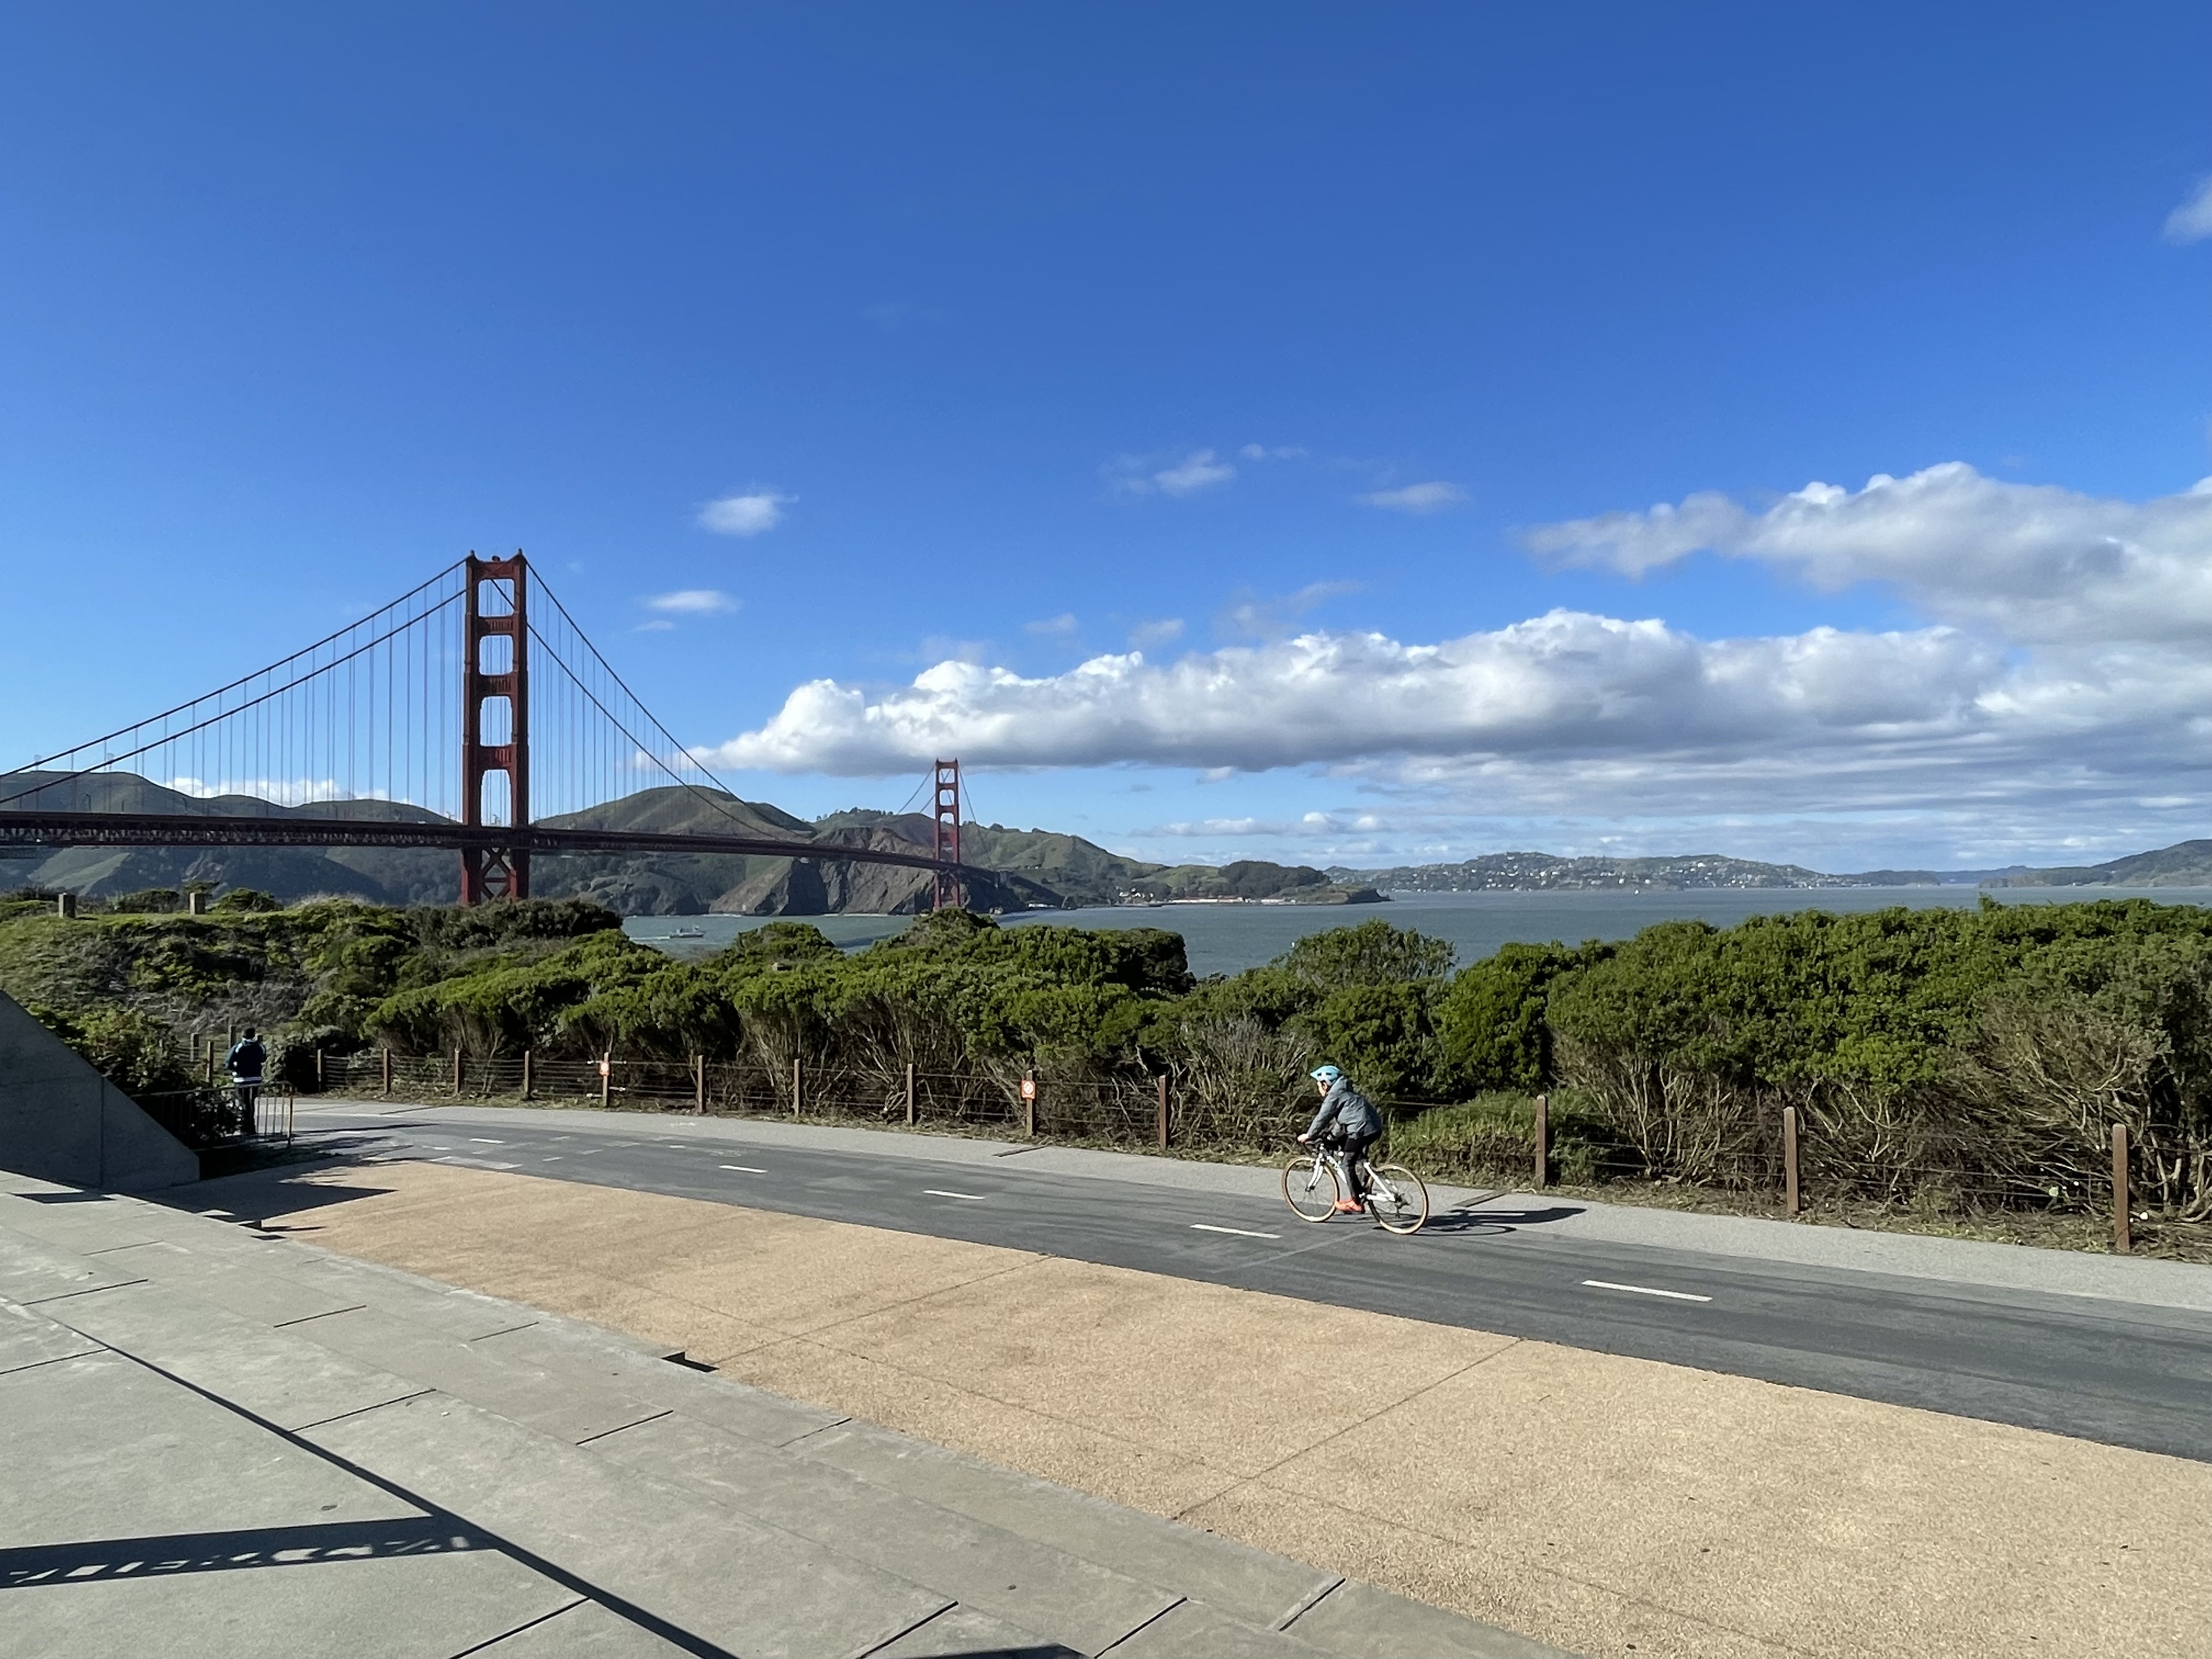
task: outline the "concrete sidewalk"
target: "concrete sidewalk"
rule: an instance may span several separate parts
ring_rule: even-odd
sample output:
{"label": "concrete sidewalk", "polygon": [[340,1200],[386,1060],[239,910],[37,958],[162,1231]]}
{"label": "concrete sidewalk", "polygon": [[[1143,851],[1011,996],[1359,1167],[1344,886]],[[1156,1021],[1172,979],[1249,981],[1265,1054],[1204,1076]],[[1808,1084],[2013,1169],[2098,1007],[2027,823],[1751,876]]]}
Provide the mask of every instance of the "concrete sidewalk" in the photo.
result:
{"label": "concrete sidewalk", "polygon": [[951,1656],[1437,1656],[1530,1659],[1557,1650],[1291,1561],[673,1363],[669,1347],[174,1208],[0,1176],[0,1656],[377,1655],[614,1659],[672,1654],[950,1659]]}
{"label": "concrete sidewalk", "polygon": [[[273,1171],[205,1184],[203,1200],[347,1252],[684,1347],[729,1377],[917,1437],[902,1467],[949,1507],[942,1469],[968,1457],[1027,1474],[1596,1656],[1869,1659],[1926,1654],[2004,1659],[2037,1651],[2081,1659],[2202,1659],[2212,1614],[2212,1464],[1756,1380],[1010,1248],[458,1163],[402,1160]],[[875,1460],[863,1472],[890,1483],[896,1468]]]}
{"label": "concrete sidewalk", "polygon": [[[1601,1203],[1532,1192],[1468,1188],[1437,1182],[1429,1188],[1437,1212],[1486,1208],[1551,1213],[1539,1226],[1545,1234],[1821,1267],[1861,1270],[2008,1290],[2036,1291],[2212,1312],[2212,1266],[1917,1235]],[[1014,1159],[1025,1170],[1177,1189],[1275,1198],[1279,1190],[1277,1168],[1079,1147],[753,1118],[696,1117],[690,1115],[421,1103],[402,1104],[346,1100],[301,1107],[303,1128],[337,1118],[434,1116],[440,1121],[482,1124],[523,1118],[564,1131],[624,1136],[659,1133],[745,1145],[852,1151],[957,1165],[988,1165]]]}

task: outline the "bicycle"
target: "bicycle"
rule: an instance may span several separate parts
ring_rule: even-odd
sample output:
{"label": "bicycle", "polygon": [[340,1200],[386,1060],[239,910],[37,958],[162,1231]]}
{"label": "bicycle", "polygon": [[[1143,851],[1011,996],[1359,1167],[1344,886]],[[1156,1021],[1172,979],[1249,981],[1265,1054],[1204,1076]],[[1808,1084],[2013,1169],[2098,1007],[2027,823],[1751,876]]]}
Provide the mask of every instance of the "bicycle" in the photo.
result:
{"label": "bicycle", "polygon": [[[1351,1180],[1340,1148],[1327,1144],[1295,1156],[1285,1168],[1281,1183],[1287,1205],[1300,1219],[1313,1224],[1326,1222],[1338,1213],[1334,1206]],[[1362,1158],[1364,1209],[1381,1226],[1395,1234],[1409,1235],[1419,1231],[1430,1215],[1430,1200],[1425,1183],[1413,1171],[1396,1163],[1376,1164]]]}

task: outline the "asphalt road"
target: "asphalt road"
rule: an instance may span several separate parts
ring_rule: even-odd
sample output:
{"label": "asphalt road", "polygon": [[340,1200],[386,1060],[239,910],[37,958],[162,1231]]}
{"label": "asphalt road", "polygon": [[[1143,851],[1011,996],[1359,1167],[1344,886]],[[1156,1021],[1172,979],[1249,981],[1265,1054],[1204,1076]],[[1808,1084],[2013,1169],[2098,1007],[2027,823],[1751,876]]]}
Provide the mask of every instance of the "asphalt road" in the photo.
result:
{"label": "asphalt road", "polygon": [[[1024,1170],[1020,1157],[961,1164],[889,1153],[805,1150],[685,1134],[678,1121],[656,1117],[610,1128],[447,1116],[433,1107],[401,1115],[319,1109],[301,1121],[333,1151],[430,1158],[1018,1249],[1768,1380],[2212,1462],[2212,1313],[1545,1235],[1547,1212],[1490,1205],[1438,1216],[1412,1238],[1386,1234],[1361,1218],[1308,1226],[1278,1200]],[[1364,1353],[1346,1363],[1388,1366],[1388,1354]]]}

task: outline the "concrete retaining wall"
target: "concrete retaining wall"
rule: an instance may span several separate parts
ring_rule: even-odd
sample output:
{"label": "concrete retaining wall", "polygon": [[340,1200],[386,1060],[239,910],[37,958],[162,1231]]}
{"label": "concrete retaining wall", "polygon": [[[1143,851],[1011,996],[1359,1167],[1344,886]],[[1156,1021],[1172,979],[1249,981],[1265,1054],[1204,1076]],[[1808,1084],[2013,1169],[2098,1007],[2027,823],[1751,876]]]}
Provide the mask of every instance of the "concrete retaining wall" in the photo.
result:
{"label": "concrete retaining wall", "polygon": [[0,993],[0,1169],[74,1186],[131,1191],[149,1190],[198,1180],[198,1158],[14,1000]]}

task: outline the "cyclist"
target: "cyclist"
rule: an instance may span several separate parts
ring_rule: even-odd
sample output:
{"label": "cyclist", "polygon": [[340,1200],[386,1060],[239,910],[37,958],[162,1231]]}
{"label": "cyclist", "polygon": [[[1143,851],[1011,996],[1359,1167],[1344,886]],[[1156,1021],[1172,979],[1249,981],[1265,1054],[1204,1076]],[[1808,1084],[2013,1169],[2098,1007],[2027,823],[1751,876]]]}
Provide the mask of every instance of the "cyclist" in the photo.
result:
{"label": "cyclist", "polygon": [[1301,1144],[1312,1145],[1317,1137],[1335,1141],[1341,1148],[1351,1193],[1334,1202],[1339,1213],[1358,1213],[1364,1206],[1361,1166],[1366,1152],[1382,1132],[1381,1116],[1370,1101],[1333,1064],[1322,1064],[1310,1073],[1323,1099],[1308,1130],[1297,1138]]}
{"label": "cyclist", "polygon": [[226,1056],[225,1066],[233,1080],[240,1133],[252,1133],[254,1126],[254,1103],[263,1082],[263,1073],[267,1059],[266,1049],[252,1027],[247,1027],[242,1037],[232,1047]]}

